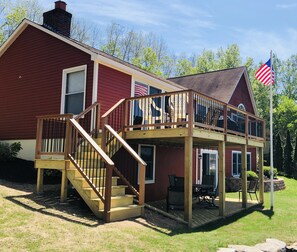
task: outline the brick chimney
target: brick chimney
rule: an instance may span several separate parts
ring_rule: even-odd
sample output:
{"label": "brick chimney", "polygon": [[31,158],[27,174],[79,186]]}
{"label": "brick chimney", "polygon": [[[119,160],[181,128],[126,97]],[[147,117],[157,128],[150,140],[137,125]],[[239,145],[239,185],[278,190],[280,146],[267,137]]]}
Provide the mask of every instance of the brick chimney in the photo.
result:
{"label": "brick chimney", "polygon": [[70,33],[71,25],[72,14],[66,11],[66,6],[67,4],[63,1],[56,1],[55,4],[55,9],[51,10],[47,12],[43,13],[43,26],[55,32],[65,36],[70,37]]}

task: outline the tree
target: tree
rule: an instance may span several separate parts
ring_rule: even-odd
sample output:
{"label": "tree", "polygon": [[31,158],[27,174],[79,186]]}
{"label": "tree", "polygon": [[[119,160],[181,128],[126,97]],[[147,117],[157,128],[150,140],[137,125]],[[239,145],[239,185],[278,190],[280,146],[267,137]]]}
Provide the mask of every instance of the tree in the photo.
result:
{"label": "tree", "polygon": [[282,89],[282,94],[293,100],[297,100],[297,54],[293,55],[288,59],[282,62],[282,64],[279,70],[279,79]]}
{"label": "tree", "polygon": [[296,135],[295,142],[295,148],[294,152],[293,167],[293,176],[296,180],[297,178],[297,137]]}
{"label": "tree", "polygon": [[39,4],[37,0],[28,0],[12,1],[0,0],[0,45],[9,37],[23,19],[27,18],[35,22],[40,22],[42,17],[43,9]]}
{"label": "tree", "polygon": [[274,156],[274,167],[276,167],[280,173],[284,171],[283,166],[283,151],[281,139],[279,134],[277,134],[275,141],[274,140],[275,146],[274,151],[275,149]]}
{"label": "tree", "polygon": [[281,137],[284,138],[286,134],[286,131],[289,130],[292,134],[296,135],[297,133],[297,105],[295,101],[285,96],[281,96],[278,106],[274,109],[275,114],[274,119],[275,117],[275,127],[276,131],[280,133]]}
{"label": "tree", "polygon": [[162,62],[158,61],[158,59],[157,55],[153,49],[149,47],[148,47],[144,49],[143,53],[140,57],[132,59],[132,63],[135,65],[149,72],[153,73],[157,75],[162,75],[161,68]]}
{"label": "tree", "polygon": [[240,55],[240,51],[238,46],[237,44],[233,44],[229,46],[228,46],[226,50],[224,52],[222,48],[221,48],[218,50],[217,55],[218,60],[217,63],[217,70],[221,69],[239,67],[237,66],[241,66],[242,62]]}
{"label": "tree", "polygon": [[292,177],[293,173],[292,153],[292,150],[293,152],[291,141],[290,132],[291,131],[287,130],[286,144],[284,150],[284,171],[286,172],[287,176]]}

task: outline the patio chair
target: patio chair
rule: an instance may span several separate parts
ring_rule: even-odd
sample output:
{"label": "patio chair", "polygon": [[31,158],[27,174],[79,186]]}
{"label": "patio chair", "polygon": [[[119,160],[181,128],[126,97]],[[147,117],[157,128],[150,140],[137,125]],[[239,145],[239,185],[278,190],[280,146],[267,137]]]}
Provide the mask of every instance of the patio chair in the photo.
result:
{"label": "patio chair", "polygon": [[170,208],[175,209],[183,209],[184,205],[184,177],[178,177],[174,175],[170,175],[168,176],[169,180],[169,186],[167,189],[167,199],[166,197],[167,212],[168,212]]}
{"label": "patio chair", "polygon": [[[143,122],[141,123],[146,124],[154,124],[157,120],[159,123],[163,121],[162,120],[163,112],[161,108],[156,105],[155,101],[151,98],[150,97],[148,98],[142,98],[138,101],[139,103],[139,107],[142,112]],[[153,129],[152,125],[149,129]]]}
{"label": "patio chair", "polygon": [[[254,180],[249,181],[247,191],[248,195],[249,194],[251,201],[252,199],[252,198],[251,194],[255,194],[255,196],[257,200],[258,201],[259,201],[258,199],[257,192],[258,184],[259,180],[258,179],[254,179]],[[239,189],[239,202],[240,200],[240,194],[242,193],[242,189]]]}

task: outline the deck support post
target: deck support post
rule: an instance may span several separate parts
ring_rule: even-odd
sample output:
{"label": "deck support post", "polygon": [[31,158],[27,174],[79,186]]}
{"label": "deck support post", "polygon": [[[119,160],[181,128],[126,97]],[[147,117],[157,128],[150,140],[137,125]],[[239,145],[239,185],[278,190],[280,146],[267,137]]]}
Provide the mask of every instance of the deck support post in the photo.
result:
{"label": "deck support post", "polygon": [[37,187],[36,189],[37,193],[41,193],[43,189],[43,179],[44,169],[40,168],[38,168],[37,171]]}
{"label": "deck support post", "polygon": [[62,202],[62,203],[66,201],[67,197],[67,188],[68,184],[67,173],[67,169],[69,169],[70,163],[70,161],[68,160],[66,161],[65,162],[65,169],[62,170],[61,185],[60,202]]}
{"label": "deck support post", "polygon": [[219,183],[219,216],[225,216],[225,200],[226,196],[225,189],[225,143],[224,141],[220,141],[218,147],[219,162],[218,167],[219,177],[218,175]]}
{"label": "deck support post", "polygon": [[264,204],[264,178],[263,161],[264,161],[263,156],[263,147],[259,147],[258,149],[257,147],[259,157],[258,161],[259,175],[259,199],[260,203]]}
{"label": "deck support post", "polygon": [[246,208],[247,206],[247,172],[247,145],[241,145],[241,156],[242,166],[241,173],[242,179],[241,177],[242,187],[242,208]]}
{"label": "deck support post", "polygon": [[184,152],[184,220],[188,222],[188,226],[191,227],[192,223],[192,170],[193,150],[193,137],[191,136],[187,136],[186,138],[185,136],[185,140],[184,147],[185,145]]}

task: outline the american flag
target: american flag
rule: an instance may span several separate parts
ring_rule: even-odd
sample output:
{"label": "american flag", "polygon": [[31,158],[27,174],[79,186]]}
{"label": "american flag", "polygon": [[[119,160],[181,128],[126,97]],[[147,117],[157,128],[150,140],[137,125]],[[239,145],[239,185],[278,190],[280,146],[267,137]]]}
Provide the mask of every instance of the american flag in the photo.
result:
{"label": "american flag", "polygon": [[[271,81],[271,59],[270,59],[258,69],[255,75],[257,79],[265,85],[267,86],[270,85]],[[275,74],[272,66],[272,84],[274,84],[275,78]]]}
{"label": "american flag", "polygon": [[135,97],[140,96],[144,96],[148,94],[148,86],[140,83],[135,83],[135,89],[134,93]]}

